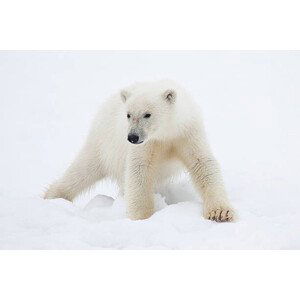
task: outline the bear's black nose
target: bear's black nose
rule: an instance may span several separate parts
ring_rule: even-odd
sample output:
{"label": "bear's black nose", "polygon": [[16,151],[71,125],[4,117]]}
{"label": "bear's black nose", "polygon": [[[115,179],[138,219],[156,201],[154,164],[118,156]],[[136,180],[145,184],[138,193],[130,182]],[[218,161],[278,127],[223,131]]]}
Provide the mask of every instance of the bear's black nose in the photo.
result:
{"label": "bear's black nose", "polygon": [[128,141],[134,144],[138,143],[139,139],[139,136],[134,134],[129,134],[128,137]]}

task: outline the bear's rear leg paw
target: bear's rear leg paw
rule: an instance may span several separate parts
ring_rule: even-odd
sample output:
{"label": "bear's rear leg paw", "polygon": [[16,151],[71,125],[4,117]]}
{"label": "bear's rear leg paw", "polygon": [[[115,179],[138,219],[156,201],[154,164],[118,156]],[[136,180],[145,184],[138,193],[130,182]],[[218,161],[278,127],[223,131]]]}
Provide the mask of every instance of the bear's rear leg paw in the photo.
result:
{"label": "bear's rear leg paw", "polygon": [[64,191],[63,189],[55,185],[51,185],[45,193],[43,198],[46,199],[51,199],[62,198],[69,201],[72,201],[72,197],[65,192]]}

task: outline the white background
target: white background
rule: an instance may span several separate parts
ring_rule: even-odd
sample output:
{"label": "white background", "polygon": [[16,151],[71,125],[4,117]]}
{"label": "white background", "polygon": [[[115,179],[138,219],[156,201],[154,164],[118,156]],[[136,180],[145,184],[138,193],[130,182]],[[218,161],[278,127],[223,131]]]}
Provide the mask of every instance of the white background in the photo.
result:
{"label": "white background", "polygon": [[[297,1],[186,1],[182,3],[171,1],[146,6],[140,1],[132,1],[124,8],[121,1],[98,2],[62,1],[25,1],[1,1],[1,49],[237,49],[299,49],[298,29],[299,25],[298,13],[299,9]],[[235,253],[230,254],[218,251],[213,258],[208,252],[196,252],[194,257],[188,252],[181,253],[175,258],[168,252],[164,255],[160,252],[144,253],[143,264],[137,259],[128,260],[125,253],[119,255],[123,258],[116,260],[111,253],[109,257],[97,252],[94,257],[85,253],[32,253],[17,252],[13,253],[1,252],[1,295],[6,299],[36,299],[53,297],[49,289],[56,292],[55,296],[60,297],[79,299],[88,294],[92,298],[104,297],[108,299],[131,298],[142,298],[132,292],[132,282],[136,282],[135,291],[144,290],[145,282],[153,282],[151,292],[155,292],[158,298],[163,295],[181,300],[182,294],[178,291],[197,297],[234,299],[260,297],[282,299],[283,294],[291,299],[299,298],[296,279],[299,266],[299,256],[292,252]],[[177,272],[170,267],[162,268],[169,257]],[[141,6],[147,13],[140,14]],[[71,289],[69,282],[74,283]],[[70,262],[69,268],[67,264],[68,258]],[[125,264],[129,261],[130,266]]]}
{"label": "white background", "polygon": [[[212,51],[198,52],[123,52],[110,52],[57,52],[53,53],[37,52],[1,52],[0,57],[1,66],[0,79],[3,85],[0,94],[2,101],[0,134],[2,142],[0,164],[2,173],[0,182],[2,217],[0,221],[2,234],[0,244],[1,249],[195,249],[300,249],[300,236],[295,229],[300,227],[300,209],[298,176],[300,161],[299,155],[300,85],[300,52],[216,52]],[[101,103],[112,93],[135,81],[152,80],[157,78],[170,78],[176,80],[189,90],[202,109],[208,136],[213,150],[222,167],[229,196],[239,215],[239,222],[219,224],[205,220],[201,216],[202,204],[193,189],[187,173],[156,195],[156,212],[148,221],[130,222],[125,216],[125,203],[118,195],[118,189],[107,181],[101,183],[74,203],[62,200],[43,201],[41,197],[47,185],[62,174],[81,147],[91,122]],[[108,199],[103,197],[91,199],[98,194],[112,196]]]}

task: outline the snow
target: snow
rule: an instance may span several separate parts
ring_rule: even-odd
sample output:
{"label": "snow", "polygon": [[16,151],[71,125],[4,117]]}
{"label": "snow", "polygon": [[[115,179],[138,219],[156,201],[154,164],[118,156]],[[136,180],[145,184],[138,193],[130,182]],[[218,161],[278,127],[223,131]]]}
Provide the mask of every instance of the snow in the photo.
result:
{"label": "snow", "polygon": [[[300,249],[300,201],[299,197],[300,135],[300,52],[31,52],[0,52],[0,141],[0,249]],[[225,182],[231,200],[240,217],[236,223],[216,223],[203,219],[201,214],[202,204],[194,190],[186,173],[155,195],[156,213],[148,220],[132,221],[125,217],[125,205],[115,185],[108,181],[101,182],[90,192],[80,197],[73,203],[61,199],[43,200],[41,196],[46,186],[61,174],[80,148],[99,104],[115,91],[132,82],[170,77],[188,88],[201,105],[206,128],[213,150],[222,167]]]}

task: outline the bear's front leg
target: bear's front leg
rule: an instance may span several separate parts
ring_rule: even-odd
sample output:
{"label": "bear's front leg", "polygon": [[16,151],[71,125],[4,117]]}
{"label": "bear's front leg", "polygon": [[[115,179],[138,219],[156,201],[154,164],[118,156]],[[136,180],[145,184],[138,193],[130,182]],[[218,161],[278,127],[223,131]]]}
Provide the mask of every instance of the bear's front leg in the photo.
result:
{"label": "bear's front leg", "polygon": [[221,175],[220,169],[216,161],[213,156],[203,157],[198,157],[194,159],[190,166],[190,173],[196,188],[202,196],[203,200],[203,214],[205,218],[211,220],[219,222],[234,221],[234,211],[229,202],[225,189]]}
{"label": "bear's front leg", "polygon": [[235,217],[235,213],[229,202],[223,182],[219,165],[211,153],[208,146],[204,140],[200,141],[196,137],[193,142],[188,145],[186,143],[184,148],[181,148],[180,155],[188,170],[191,176],[196,189],[199,191],[203,199],[203,214],[206,219],[208,219],[219,222],[234,221]]}
{"label": "bear's front leg", "polygon": [[[132,146],[129,151],[126,164],[125,179],[125,187],[124,191],[127,210],[127,216],[132,220],[148,219],[154,213],[154,195],[153,186],[156,164],[152,149],[146,146]],[[134,149],[134,147],[139,147],[139,149]]]}

